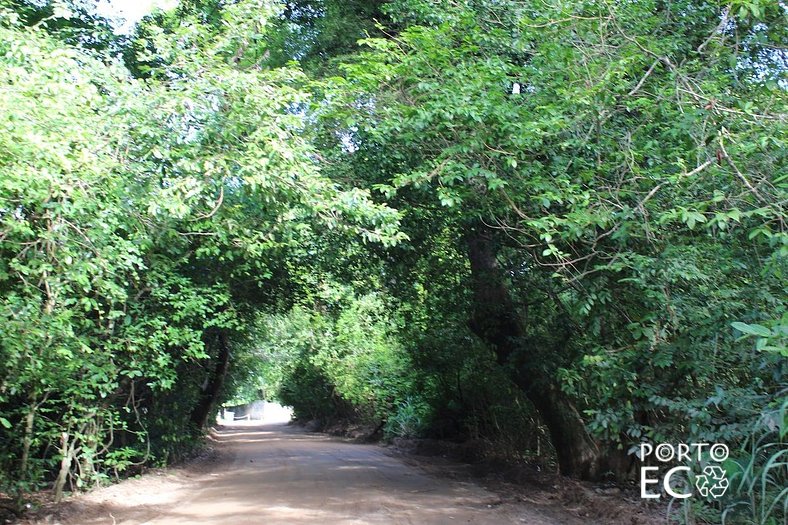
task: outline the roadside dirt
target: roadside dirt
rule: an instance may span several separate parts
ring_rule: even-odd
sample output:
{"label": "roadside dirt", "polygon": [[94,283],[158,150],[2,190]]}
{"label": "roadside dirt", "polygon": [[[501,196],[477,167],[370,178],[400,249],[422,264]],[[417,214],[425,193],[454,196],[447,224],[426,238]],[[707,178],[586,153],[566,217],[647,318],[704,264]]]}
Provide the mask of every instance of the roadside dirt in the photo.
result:
{"label": "roadside dirt", "polygon": [[448,443],[431,440],[395,440],[391,453],[407,464],[412,465],[433,476],[445,479],[469,481],[481,486],[498,496],[500,503],[520,503],[527,506],[558,507],[564,512],[582,519],[584,523],[602,523],[636,525],[664,525],[667,510],[664,504],[643,501],[635,484],[593,483],[570,479],[551,472],[541,470],[532,464],[519,464],[499,459],[486,459],[478,455],[476,450],[468,452],[463,444]]}
{"label": "roadside dirt", "polygon": [[423,462],[375,445],[355,444],[283,424],[255,425],[246,423],[224,427],[212,433],[213,453],[184,467],[155,472],[74,498],[57,507],[40,511],[36,519],[28,519],[22,523],[74,525],[123,524],[167,525],[184,524],[322,524],[496,524],[571,525],[599,523],[649,524],[630,512],[608,517],[586,508],[588,501],[581,498],[574,502],[545,490],[532,491],[500,485],[489,490],[481,486],[463,472],[435,460]]}

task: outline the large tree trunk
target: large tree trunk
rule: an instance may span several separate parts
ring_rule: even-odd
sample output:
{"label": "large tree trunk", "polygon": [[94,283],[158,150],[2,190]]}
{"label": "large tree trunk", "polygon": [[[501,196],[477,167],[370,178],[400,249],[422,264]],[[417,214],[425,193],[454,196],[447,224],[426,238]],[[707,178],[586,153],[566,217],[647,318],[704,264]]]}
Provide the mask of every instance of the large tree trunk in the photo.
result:
{"label": "large tree trunk", "polygon": [[225,332],[221,331],[217,335],[218,356],[216,365],[211,375],[202,390],[198,403],[193,410],[191,416],[191,420],[198,430],[202,429],[207,425],[208,419],[224,384],[225,379],[229,365],[230,357],[230,348],[228,336]]}
{"label": "large tree trunk", "polygon": [[505,283],[504,276],[497,262],[497,251],[490,232],[485,229],[477,229],[469,233],[466,239],[473,281],[474,303],[473,317],[470,322],[471,329],[493,348],[499,364],[513,368],[515,384],[523,390],[527,398],[531,401],[548,428],[557,456],[560,472],[565,475],[589,479],[599,475],[599,449],[588,433],[578,411],[572,402],[560,389],[551,370],[544,370],[545,360],[535,351],[523,344],[524,329]]}

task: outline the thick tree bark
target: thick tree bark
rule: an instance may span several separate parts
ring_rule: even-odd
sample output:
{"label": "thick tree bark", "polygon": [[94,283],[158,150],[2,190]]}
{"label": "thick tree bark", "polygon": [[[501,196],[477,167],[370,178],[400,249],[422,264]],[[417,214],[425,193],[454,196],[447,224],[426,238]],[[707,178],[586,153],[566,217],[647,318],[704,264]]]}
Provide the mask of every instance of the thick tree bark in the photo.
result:
{"label": "thick tree bark", "polygon": [[191,416],[191,420],[198,430],[202,429],[207,425],[208,419],[224,384],[225,379],[229,366],[230,356],[231,355],[229,341],[227,334],[223,332],[219,332],[217,336],[217,344],[218,348],[217,363],[202,392],[198,403],[193,410]]}
{"label": "thick tree bark", "polygon": [[473,317],[470,322],[471,329],[495,351],[499,364],[513,368],[515,384],[524,391],[527,398],[531,401],[549,430],[552,442],[557,454],[560,472],[565,475],[589,479],[599,475],[599,449],[588,433],[578,411],[570,399],[562,392],[550,371],[544,369],[544,360],[539,353],[529,349],[523,344],[524,328],[512,301],[496,257],[497,251],[490,232],[484,229],[478,229],[469,233],[466,239],[473,281],[474,303]]}

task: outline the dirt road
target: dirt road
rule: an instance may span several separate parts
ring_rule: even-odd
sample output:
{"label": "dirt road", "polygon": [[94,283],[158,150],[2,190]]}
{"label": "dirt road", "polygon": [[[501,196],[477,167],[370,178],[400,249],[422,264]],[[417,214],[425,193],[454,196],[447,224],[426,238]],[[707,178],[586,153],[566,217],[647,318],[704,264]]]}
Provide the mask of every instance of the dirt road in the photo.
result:
{"label": "dirt road", "polygon": [[157,525],[193,524],[264,525],[335,524],[495,524],[572,525],[593,522],[564,511],[555,505],[537,505],[522,503],[502,503],[500,498],[473,483],[437,478],[389,454],[379,446],[354,444],[311,433],[283,424],[255,425],[245,424],[226,427],[213,434],[216,445],[216,457],[212,461],[155,475],[149,475],[95,491],[73,501],[67,514],[54,521],[71,525],[130,523]]}

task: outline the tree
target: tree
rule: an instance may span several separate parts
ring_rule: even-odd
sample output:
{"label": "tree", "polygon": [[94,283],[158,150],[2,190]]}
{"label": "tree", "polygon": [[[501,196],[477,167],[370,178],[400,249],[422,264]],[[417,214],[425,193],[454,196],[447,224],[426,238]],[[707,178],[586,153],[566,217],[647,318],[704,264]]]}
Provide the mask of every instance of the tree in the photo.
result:
{"label": "tree", "polygon": [[97,13],[95,3],[83,0],[52,0],[41,2],[26,0],[4,0],[0,6],[12,11],[18,16],[21,23],[27,26],[37,26],[66,44],[88,50],[103,53],[107,55],[117,55],[124,44],[124,38],[114,33],[111,22]]}
{"label": "tree", "polygon": [[194,19],[185,19],[169,33],[159,33],[155,48],[166,57],[158,74],[146,82],[135,81],[124,71],[45,35],[39,27],[24,28],[15,12],[2,10],[3,91],[0,97],[5,132],[0,142],[2,270],[0,276],[2,322],[0,405],[3,440],[7,442],[2,459],[3,485],[15,490],[35,487],[54,471],[57,500],[70,480],[78,485],[98,482],[110,467],[173,457],[192,445],[216,407],[231,360],[231,344],[244,340],[257,310],[277,306],[287,288],[289,252],[311,228],[337,228],[370,242],[397,243],[397,212],[372,202],[362,189],[345,190],[321,175],[312,148],[298,136],[304,120],[292,109],[306,100],[296,69],[261,70],[233,57],[244,57],[248,17],[257,16],[259,30],[276,11],[271,4],[242,1],[224,10],[225,31],[206,36]]}
{"label": "tree", "polygon": [[[392,38],[367,40],[370,50],[344,65],[345,76],[328,80],[333,109],[317,108],[334,131],[336,154],[363,183],[378,189],[402,210],[441,204],[467,246],[470,271],[465,284],[475,295],[470,327],[493,348],[549,426],[562,472],[590,478],[622,465],[588,435],[592,428],[619,448],[633,439],[663,436],[665,422],[653,417],[657,391],[669,398],[687,378],[705,392],[715,379],[699,380],[699,363],[708,362],[704,350],[690,355],[667,385],[652,375],[668,363],[652,361],[650,352],[696,347],[700,336],[704,348],[723,331],[727,345],[733,345],[730,316],[780,317],[785,309],[770,299],[777,292],[784,242],[783,181],[773,176],[785,162],[778,144],[784,139],[784,92],[778,87],[770,38],[779,38],[780,9],[738,11],[706,2],[656,3],[618,8],[603,2],[568,4],[550,9],[524,3],[478,3],[445,9],[429,26],[413,25]],[[601,407],[566,380],[592,362],[606,362],[633,375],[611,384],[629,389],[612,395],[625,406]],[[677,310],[676,303],[700,304],[723,299],[715,290],[689,284],[723,278],[752,309],[736,308],[709,323]],[[702,273],[698,242],[726,262],[715,277]],[[734,286],[742,263],[750,274],[767,265],[754,288]],[[604,416],[611,408],[623,418],[612,426]],[[744,368],[752,367],[766,355],[749,355]],[[600,419],[587,424],[580,409]],[[652,376],[648,387],[636,388],[637,381]],[[736,41],[752,43],[743,55]],[[765,230],[766,254],[757,238]],[[512,93],[513,84],[524,86],[519,94]]]}

